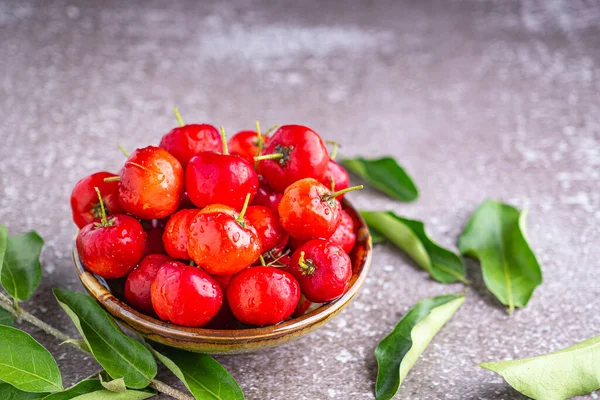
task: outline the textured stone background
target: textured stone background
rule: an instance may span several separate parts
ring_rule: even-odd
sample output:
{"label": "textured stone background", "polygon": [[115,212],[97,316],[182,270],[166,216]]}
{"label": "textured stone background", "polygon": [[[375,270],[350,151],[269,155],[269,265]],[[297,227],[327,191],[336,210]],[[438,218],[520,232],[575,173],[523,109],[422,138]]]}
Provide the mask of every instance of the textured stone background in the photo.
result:
{"label": "textured stone background", "polygon": [[[15,233],[36,228],[46,240],[43,284],[26,309],[75,335],[75,330],[51,297],[52,286],[81,290],[70,257],[73,232],[68,200],[72,186],[80,177],[98,170],[117,171],[123,160],[118,143],[130,149],[155,142],[176,124],[171,107],[179,105],[185,121],[222,124],[232,133],[260,119],[263,124],[302,123],[343,144],[343,155],[393,155],[409,170],[423,193],[415,204],[401,204],[367,189],[350,197],[361,208],[388,209],[426,221],[433,237],[451,248],[475,207],[488,196],[530,209],[528,234],[543,268],[545,282],[535,293],[528,307],[510,317],[482,287],[477,264],[469,263],[470,277],[476,282],[463,308],[435,339],[412,370],[397,397],[401,399],[521,399],[501,378],[476,366],[478,362],[542,354],[598,334],[600,323],[600,188],[600,3],[591,0],[485,1],[304,1],[294,5],[278,1],[194,2],[124,1],[0,1],[0,220]],[[360,295],[342,314],[317,333],[276,349],[247,355],[217,357],[237,379],[249,399],[371,399],[376,369],[373,351],[378,342],[419,298],[460,290],[461,286],[436,284],[391,246],[383,245],[375,250],[372,271]],[[67,385],[94,371],[95,363],[24,325],[57,356]]]}

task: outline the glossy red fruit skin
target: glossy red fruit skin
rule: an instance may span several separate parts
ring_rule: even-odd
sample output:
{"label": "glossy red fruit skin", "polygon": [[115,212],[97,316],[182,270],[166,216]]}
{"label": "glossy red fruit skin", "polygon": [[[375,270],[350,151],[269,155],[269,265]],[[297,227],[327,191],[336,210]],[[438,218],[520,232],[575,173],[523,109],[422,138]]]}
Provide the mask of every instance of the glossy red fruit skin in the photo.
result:
{"label": "glossy red fruit skin", "polygon": [[217,314],[223,302],[223,295],[221,287],[212,277],[200,268],[190,266],[177,261],[164,263],[158,271],[151,287],[151,298],[153,307],[159,318],[181,326],[196,327],[205,325]]}
{"label": "glossy red fruit skin", "polygon": [[287,125],[279,128],[270,138],[269,145],[264,149],[264,154],[283,153],[284,157],[278,160],[261,160],[261,172],[270,187],[276,191],[281,193],[290,185],[296,181],[305,178],[311,178],[322,180],[326,172],[329,159],[328,152],[322,139],[316,132],[304,126],[296,125]]}
{"label": "glossy red fruit skin", "polygon": [[250,225],[254,227],[261,242],[261,253],[268,252],[278,245],[287,234],[287,233],[282,227],[279,221],[279,218],[276,212],[269,208],[264,206],[249,206],[244,217],[249,221]]}
{"label": "glossy red fruit skin", "polygon": [[[289,264],[289,256],[285,256],[285,253],[289,253],[286,247],[290,238],[286,232],[279,242],[270,250],[262,253],[263,258],[267,264],[277,260],[276,264],[281,265],[285,264],[285,265]],[[254,265],[260,265],[259,261]]]}
{"label": "glossy red fruit skin", "polygon": [[97,223],[90,223],[80,230],[76,239],[76,245],[79,256],[84,266],[92,272],[107,279],[112,279],[124,277],[138,264],[144,253],[146,234],[138,220],[126,215],[120,214],[108,218],[110,226],[97,226]]}
{"label": "glossy red fruit skin", "polygon": [[[338,246],[334,245],[323,239],[316,239],[308,242],[301,246],[293,253],[291,263],[288,270],[299,282],[302,292],[309,301],[319,303],[323,303],[333,301],[343,295],[347,289],[352,275],[352,267],[350,257]],[[306,253],[304,257],[306,262],[314,267],[313,273],[308,273],[299,264],[300,257],[302,252]]]}
{"label": "glossy red fruit skin", "polygon": [[144,256],[152,254],[166,254],[162,237],[165,228],[160,225],[155,226],[151,225],[144,229],[147,235],[146,243],[145,245]]}
{"label": "glossy red fruit skin", "polygon": [[232,312],[239,321],[246,324],[262,326],[280,323],[290,317],[294,311],[300,299],[300,288],[296,280],[290,273],[271,267],[253,267],[244,270],[233,276],[227,290],[227,298]]}
{"label": "glossy red fruit skin", "polygon": [[283,194],[274,192],[267,184],[263,177],[259,175],[259,184],[257,192],[250,205],[260,205],[268,207],[278,212],[278,207],[282,197],[283,197]]}
{"label": "glossy red fruit skin", "polygon": [[204,327],[208,329],[233,329],[238,328],[239,322],[237,321],[230,308],[226,296],[226,292],[230,281],[233,275],[216,275],[212,277],[219,283],[219,284],[223,292],[223,303],[216,316],[207,324]]}
{"label": "glossy red fruit skin", "polygon": [[[251,164],[254,165],[254,157],[258,155],[258,137],[256,131],[246,130],[237,133],[230,138],[228,142],[229,154],[237,155],[243,158]],[[263,136],[263,143],[265,146],[269,141],[269,136]]]}
{"label": "glossy red fruit skin", "polygon": [[117,175],[105,171],[95,173],[80,180],[76,184],[73,190],[70,198],[73,221],[80,229],[101,217],[98,197],[94,188],[98,187],[103,199],[105,209],[108,214],[118,214],[122,213],[118,197],[118,182],[104,182],[105,178],[117,176]]}
{"label": "glossy red fruit skin", "polygon": [[181,164],[185,168],[192,157],[204,151],[212,151],[217,152],[221,150],[222,146],[221,136],[218,130],[214,126],[206,124],[190,124],[175,128],[163,136],[159,146],[173,155]]}
{"label": "glossy red fruit skin", "polygon": [[278,209],[282,226],[292,237],[302,240],[310,240],[316,238],[329,238],[335,231],[339,225],[341,206],[337,200],[327,198],[331,193],[326,187],[319,182],[311,178],[307,178],[296,182],[288,187],[283,196]]}
{"label": "glossy red fruit skin", "polygon": [[356,241],[356,235],[354,231],[354,223],[352,217],[350,217],[347,212],[341,209],[341,218],[340,223],[338,227],[331,237],[328,239],[330,243],[340,246],[346,253],[350,253],[352,250]]}
{"label": "glossy red fruit skin", "polygon": [[119,183],[119,202],[123,210],[141,219],[158,219],[166,217],[177,210],[183,190],[183,169],[178,160],[165,150],[157,147],[149,146],[144,148],[135,150],[126,161],[121,173],[121,179]]}
{"label": "glossy red fruit skin", "polygon": [[299,317],[305,314],[306,312],[310,307],[313,303],[310,301],[302,294],[300,298],[299,302],[292,316],[295,317]]}
{"label": "glossy red fruit skin", "polygon": [[232,275],[254,263],[260,257],[261,242],[255,230],[245,218],[242,225],[236,221],[238,214],[233,208],[221,205],[212,205],[202,209],[191,221],[189,234],[188,252],[192,260],[206,271],[212,275]]}
{"label": "glossy red fruit skin", "polygon": [[197,207],[202,208],[212,204],[221,204],[232,207],[239,211],[243,206],[248,193],[252,198],[256,194],[258,187],[258,177],[252,165],[242,158],[234,155],[225,155],[212,152],[202,152],[190,160],[186,170],[186,187],[189,198]]}
{"label": "glossy red fruit skin", "polygon": [[177,212],[171,216],[166,225],[162,238],[166,252],[173,258],[183,260],[189,260],[190,258],[188,251],[189,236],[188,236],[190,225],[193,219],[200,210],[196,209],[185,209]]}
{"label": "glossy red fruit skin", "polygon": [[141,312],[149,315],[153,315],[154,311],[151,300],[151,285],[160,267],[167,262],[174,261],[171,257],[163,254],[151,254],[144,257],[139,264],[127,277],[124,288],[124,294],[126,302],[135,309]]}
{"label": "glossy red fruit skin", "polygon": [[[332,180],[334,183],[333,192],[345,189],[350,186],[350,180],[349,176],[347,172],[343,167],[333,160],[330,159],[328,163],[327,170],[324,177],[321,181],[327,188],[331,189],[331,184]],[[337,196],[337,198],[340,202],[343,198],[344,194]]]}

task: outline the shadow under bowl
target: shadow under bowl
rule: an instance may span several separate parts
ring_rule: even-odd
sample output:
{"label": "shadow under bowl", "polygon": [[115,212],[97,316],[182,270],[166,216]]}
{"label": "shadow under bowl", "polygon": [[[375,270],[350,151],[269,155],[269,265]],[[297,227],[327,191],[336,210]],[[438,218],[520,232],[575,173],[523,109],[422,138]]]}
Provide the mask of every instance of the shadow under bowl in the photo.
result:
{"label": "shadow under bowl", "polygon": [[276,346],[298,338],[322,326],[349,304],[365,281],[371,263],[372,247],[371,238],[366,224],[357,211],[344,198],[342,202],[345,211],[352,217],[356,225],[356,244],[350,255],[353,269],[353,273],[347,292],[336,300],[321,306],[299,317],[293,318],[276,325],[228,330],[183,327],[140,313],[121,300],[116,290],[112,290],[109,282],[85,269],[80,259],[75,245],[73,245],[73,258],[77,273],[86,290],[97,300],[102,307],[128,328],[140,334],[147,339],[169,346],[195,352],[208,353],[238,353],[251,352]]}

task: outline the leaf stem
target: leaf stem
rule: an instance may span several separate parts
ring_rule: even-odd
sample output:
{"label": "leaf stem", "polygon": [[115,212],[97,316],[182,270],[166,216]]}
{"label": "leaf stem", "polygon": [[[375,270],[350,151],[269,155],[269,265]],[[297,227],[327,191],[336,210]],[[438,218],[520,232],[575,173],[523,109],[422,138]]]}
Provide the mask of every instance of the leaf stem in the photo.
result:
{"label": "leaf stem", "polygon": [[153,379],[149,387],[153,388],[159,392],[171,397],[177,400],[194,400],[194,397],[188,395],[184,393],[157,379]]}
{"label": "leaf stem", "polygon": [[[32,315],[21,308],[17,309],[14,308],[10,298],[0,292],[0,307],[11,313],[15,318],[21,319],[42,330],[47,334],[52,336],[63,342],[65,342],[82,352],[89,354],[88,350],[82,347],[75,341],[64,333],[54,328],[45,322]],[[194,400],[194,398],[172,387],[157,379],[153,379],[150,384],[149,387],[156,390],[177,400]]]}

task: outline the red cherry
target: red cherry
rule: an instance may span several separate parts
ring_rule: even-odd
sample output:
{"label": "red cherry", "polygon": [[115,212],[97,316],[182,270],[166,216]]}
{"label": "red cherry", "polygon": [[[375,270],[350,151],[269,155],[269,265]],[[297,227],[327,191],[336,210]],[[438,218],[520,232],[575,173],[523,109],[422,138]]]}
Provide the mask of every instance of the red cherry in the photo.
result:
{"label": "red cherry", "polygon": [[124,277],[138,264],[144,253],[146,235],[140,222],[134,218],[126,215],[115,215],[107,219],[99,189],[95,188],[101,209],[101,222],[94,222],[87,225],[79,231],[76,240],[77,250],[82,263],[92,272],[102,277],[109,279]]}
{"label": "red cherry", "polygon": [[183,326],[198,327],[206,324],[218,313],[223,301],[223,293],[218,283],[202,269],[186,265],[180,262],[174,261],[163,264],[158,271],[151,287],[151,299],[154,310],[161,319]]}
{"label": "red cherry", "polygon": [[300,287],[292,275],[287,272],[271,267],[253,267],[244,270],[233,276],[227,290],[227,298],[232,311],[236,318],[243,323],[261,326],[280,323],[290,317],[297,305],[300,298]]}
{"label": "red cherry", "polygon": [[139,264],[127,277],[125,282],[124,293],[125,299],[128,304],[135,309],[143,313],[151,315],[155,313],[152,306],[151,297],[151,285],[160,267],[173,259],[163,254],[151,254],[144,257]]}
{"label": "red cherry", "polygon": [[[320,182],[333,191],[337,191],[345,189],[350,186],[350,181],[349,176],[347,172],[343,167],[333,160],[330,159],[328,163],[327,169],[326,173],[324,177]],[[340,202],[344,196],[342,193],[339,197]],[[331,186],[333,181],[333,187]]]}
{"label": "red cherry", "polygon": [[285,188],[298,180],[305,178],[323,179],[326,172],[329,156],[323,140],[316,132],[306,127],[298,125],[287,125],[279,128],[270,138],[269,143],[264,152],[266,155],[279,154],[283,156],[278,159],[267,159],[261,161],[261,172],[271,188],[278,192],[283,192]]}
{"label": "red cherry", "polygon": [[197,208],[192,202],[189,198],[187,192],[184,192],[181,197],[181,198],[178,210],[187,209],[195,209]]}
{"label": "red cherry", "polygon": [[261,253],[268,252],[278,245],[287,234],[280,224],[278,215],[270,208],[263,206],[249,206],[245,215],[246,219],[255,230],[261,242]]}
{"label": "red cherry", "polygon": [[289,269],[290,273],[298,280],[303,293],[309,301],[320,303],[328,302],[334,300],[344,294],[349,284],[352,274],[352,270],[351,261],[348,255],[338,246],[334,245],[323,239],[315,239],[306,243],[296,250],[292,256],[292,260]]}
{"label": "red cherry", "polygon": [[163,136],[159,146],[173,155],[181,164],[185,168],[192,157],[204,151],[211,151],[218,152],[221,148],[221,138],[219,132],[214,126],[206,124],[192,124],[185,125],[175,128]]}
{"label": "red cherry", "polygon": [[[142,221],[142,225],[147,235],[146,243],[145,245],[144,256],[152,254],[166,254],[162,237],[163,236],[164,228],[161,224],[155,223],[156,220],[152,221]],[[149,226],[145,226],[145,223],[149,223]]]}
{"label": "red cherry", "polygon": [[225,295],[227,288],[232,277],[232,275],[216,275],[212,277],[217,281],[221,288],[223,292],[223,303],[217,314],[209,323],[205,325],[205,328],[212,329],[233,329],[237,328],[239,324],[235,318],[228,303],[227,299]]}
{"label": "red cherry", "polygon": [[190,225],[193,219],[200,210],[196,209],[185,209],[177,212],[171,216],[166,225],[162,238],[166,252],[172,257],[176,259],[187,260],[191,259],[188,253],[188,244],[189,240],[188,236]]}
{"label": "red cherry", "polygon": [[117,214],[122,213],[118,200],[118,182],[104,182],[105,178],[115,177],[117,175],[107,172],[97,172],[78,181],[75,186],[72,192],[71,197],[72,218],[75,223],[80,229],[89,223],[100,218],[100,208],[97,195],[94,188],[98,187],[102,195],[107,214]]}
{"label": "red cherry", "polygon": [[191,159],[186,170],[186,186],[189,198],[197,207],[202,208],[212,204],[221,204],[241,210],[247,193],[254,197],[258,188],[258,177],[252,165],[245,160],[238,156],[208,152],[203,152]]}
{"label": "red cherry", "polygon": [[356,235],[354,231],[354,223],[352,217],[345,211],[341,209],[341,218],[340,223],[338,227],[331,237],[328,239],[330,243],[340,246],[346,253],[350,253],[352,250],[356,241]]}
{"label": "red cherry", "polygon": [[341,206],[329,189],[314,179],[310,178],[306,178],[298,181],[288,187],[285,192],[278,208],[282,226],[292,237],[302,240],[309,240],[315,238],[329,238],[335,231],[339,224]]}
{"label": "red cherry", "polygon": [[258,177],[252,165],[242,158],[238,156],[228,154],[227,144],[224,130],[222,128],[222,139],[223,149],[222,154],[211,152],[203,152],[192,158],[186,170],[186,187],[189,198],[197,207],[202,208],[212,204],[220,204],[232,207],[239,211],[242,207],[247,194],[252,198],[256,193],[258,186]]}
{"label": "red cherry", "polygon": [[306,312],[310,307],[313,303],[311,302],[302,294],[300,298],[299,302],[295,310],[294,309],[293,317],[299,317],[305,314]]}
{"label": "red cherry", "polygon": [[285,249],[287,245],[290,238],[286,231],[278,243],[269,251],[263,252],[262,256],[264,261],[269,264],[274,263],[278,265],[289,265],[289,257],[286,255],[290,252]]}
{"label": "red cherry", "polygon": [[247,206],[247,202],[239,215],[233,208],[221,205],[211,205],[200,211],[192,220],[190,225],[188,251],[195,263],[211,274],[218,275],[230,275],[236,273],[255,262],[259,258],[261,246],[260,240],[255,230],[244,216]]}
{"label": "red cherry", "polygon": [[253,205],[260,205],[268,207],[272,209],[277,212],[277,210],[283,194],[274,192],[267,184],[263,177],[259,175],[259,184],[257,192],[251,203]]}
{"label": "red cherry", "polygon": [[[239,156],[243,158],[251,164],[254,165],[254,157],[258,155],[258,144],[259,144],[257,132],[250,130],[240,131],[231,137],[228,142],[228,147],[230,154]],[[262,137],[265,144],[267,143],[269,137]]]}
{"label": "red cherry", "polygon": [[139,218],[146,219],[159,219],[167,216],[177,210],[183,189],[183,170],[179,161],[164,149],[150,146],[135,150],[128,159],[123,168],[119,185],[119,201],[123,210]]}

